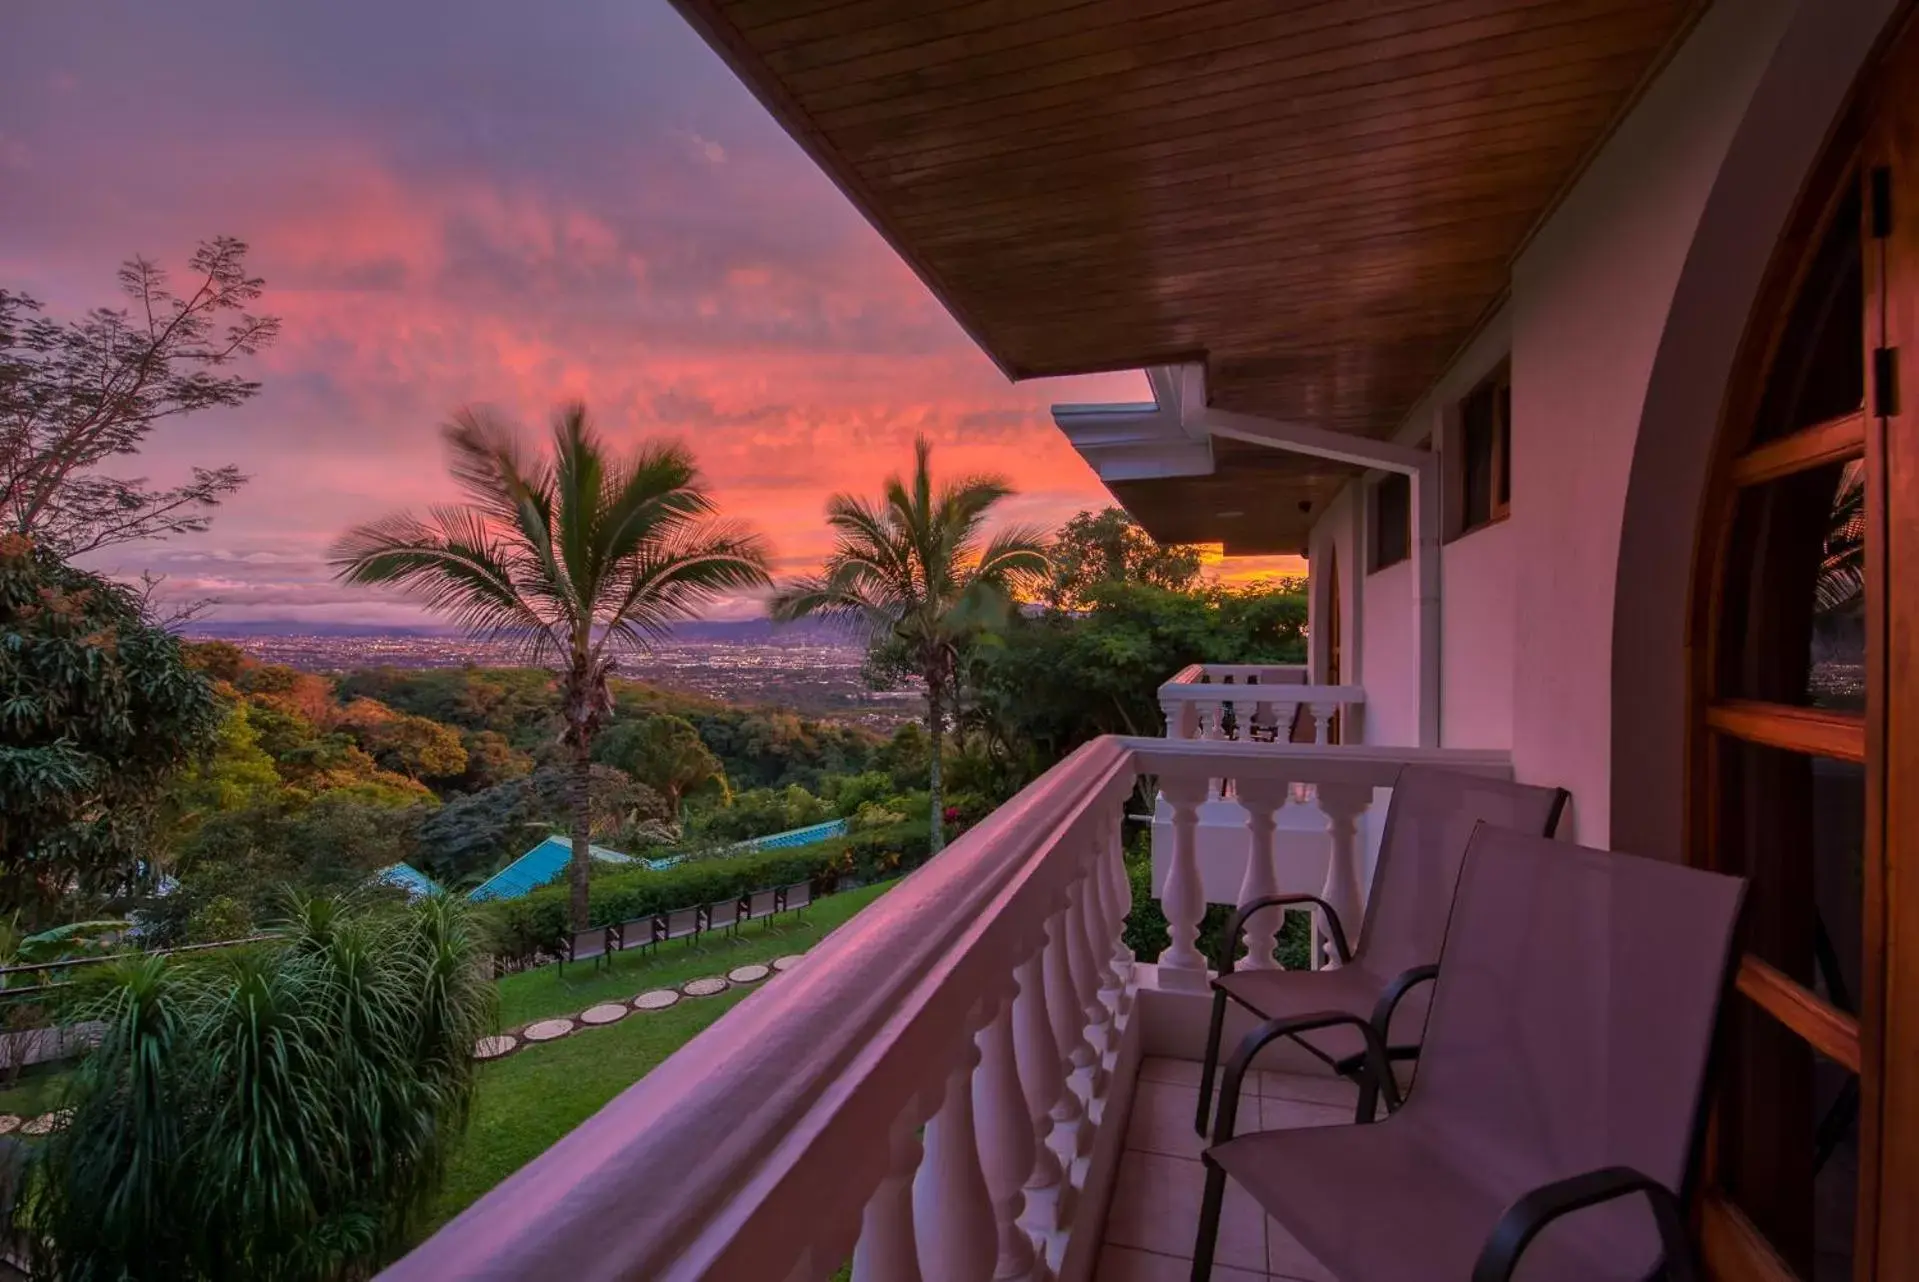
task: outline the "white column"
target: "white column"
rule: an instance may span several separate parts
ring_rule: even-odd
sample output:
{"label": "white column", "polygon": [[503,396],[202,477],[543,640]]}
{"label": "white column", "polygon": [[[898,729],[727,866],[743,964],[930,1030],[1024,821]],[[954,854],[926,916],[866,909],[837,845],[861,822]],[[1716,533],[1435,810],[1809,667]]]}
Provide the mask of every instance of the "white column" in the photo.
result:
{"label": "white column", "polygon": [[963,1046],[946,1079],[941,1105],[924,1128],[924,1156],[913,1184],[912,1195],[920,1275],[928,1282],[985,1282],[993,1276],[997,1253],[997,1234],[992,1203],[981,1166],[973,1107],[972,1074],[980,1054],[971,1032],[986,1011],[976,1006],[968,1021]]}
{"label": "white column", "polygon": [[1062,1095],[1071,1096],[1065,1073],[1065,1062],[1049,1019],[1045,961],[1046,947],[1043,942],[1017,968],[1019,991],[1014,1003],[1013,1032],[1017,1069],[1035,1143],[1033,1164],[1025,1179],[1023,1224],[1043,1238],[1059,1229],[1070,1212],[1070,1185],[1066,1182],[1060,1160],[1047,1139],[1055,1127],[1051,1111]]}
{"label": "white column", "polygon": [[1162,987],[1204,992],[1207,987],[1207,962],[1195,946],[1205,905],[1197,860],[1197,811],[1207,794],[1207,783],[1198,779],[1162,777],[1162,790],[1173,810],[1174,847],[1165,885],[1161,889],[1161,905],[1169,925],[1170,944],[1157,961]]}
{"label": "white column", "polygon": [[1019,1223],[1024,1206],[1024,1185],[1036,1162],[1034,1130],[1018,1073],[1014,1035],[1015,999],[1010,982],[994,1017],[977,1036],[982,1062],[973,1077],[974,1105],[978,1127],[980,1162],[991,1201],[996,1229],[996,1263],[993,1275],[996,1282],[1029,1282],[1045,1273],[1026,1229]]}
{"label": "white column", "polygon": [[1315,725],[1315,744],[1328,745],[1330,741],[1330,727],[1331,721],[1338,708],[1337,703],[1315,703],[1310,706]]}
{"label": "white column", "polygon": [[918,1131],[923,1116],[917,1096],[895,1121],[888,1134],[888,1166],[884,1176],[865,1206],[860,1235],[852,1260],[852,1282],[921,1282],[914,1228],[913,1190],[915,1173],[921,1159],[922,1147]]}
{"label": "white column", "polygon": [[[1327,878],[1321,896],[1337,914],[1349,946],[1357,950],[1363,913],[1364,889],[1361,884],[1361,853],[1356,838],[1358,816],[1371,804],[1372,790],[1369,786],[1348,784],[1320,784],[1317,790],[1318,804],[1327,817],[1331,846]],[[1328,963],[1337,963],[1329,942],[1326,947]]]}
{"label": "white column", "polygon": [[[1246,868],[1238,896],[1241,904],[1278,892],[1274,850],[1276,814],[1287,801],[1290,785],[1285,779],[1240,778],[1238,800],[1246,813],[1250,837]],[[1274,969],[1279,965],[1275,955],[1277,936],[1285,918],[1281,909],[1269,908],[1256,912],[1243,923],[1243,939],[1248,953],[1241,965],[1250,969]]]}

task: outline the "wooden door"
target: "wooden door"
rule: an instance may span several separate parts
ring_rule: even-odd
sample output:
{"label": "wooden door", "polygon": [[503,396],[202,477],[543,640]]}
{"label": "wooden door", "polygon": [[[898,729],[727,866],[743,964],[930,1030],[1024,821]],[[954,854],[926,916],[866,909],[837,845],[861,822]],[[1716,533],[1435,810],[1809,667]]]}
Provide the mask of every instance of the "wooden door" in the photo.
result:
{"label": "wooden door", "polygon": [[1919,772],[1919,413],[1907,414],[1897,386],[1919,343],[1919,49],[1908,37],[1874,74],[1818,174],[1750,328],[1742,371],[1728,399],[1727,449],[1707,515],[1696,627],[1693,859],[1747,877],[1751,884],[1735,995],[1725,1022],[1700,1204],[1700,1230],[1709,1268],[1716,1279],[1816,1282],[1919,1279],[1919,1091],[1919,991],[1910,939],[1919,926],[1919,799],[1902,796]]}

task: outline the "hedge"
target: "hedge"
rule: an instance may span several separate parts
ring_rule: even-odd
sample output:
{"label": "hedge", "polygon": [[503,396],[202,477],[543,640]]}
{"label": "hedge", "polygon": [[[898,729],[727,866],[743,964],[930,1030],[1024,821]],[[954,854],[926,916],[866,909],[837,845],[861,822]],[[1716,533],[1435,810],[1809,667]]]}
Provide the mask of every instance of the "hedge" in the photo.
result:
{"label": "hedge", "polygon": [[[930,846],[925,821],[913,820],[799,847],[693,860],[662,870],[595,870],[589,889],[589,922],[596,927],[667,911],[737,898],[753,892],[806,880],[818,894],[889,877],[925,862]],[[568,929],[569,890],[564,877],[519,898],[489,901],[477,909],[498,962],[511,969],[561,951]]]}

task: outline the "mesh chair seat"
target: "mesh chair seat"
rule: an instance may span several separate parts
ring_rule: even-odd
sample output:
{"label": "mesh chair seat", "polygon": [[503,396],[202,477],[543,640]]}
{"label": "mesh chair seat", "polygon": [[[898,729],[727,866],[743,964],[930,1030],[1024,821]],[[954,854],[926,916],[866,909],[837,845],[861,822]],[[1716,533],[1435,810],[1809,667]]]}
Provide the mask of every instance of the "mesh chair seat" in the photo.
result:
{"label": "mesh chair seat", "polygon": [[[1390,981],[1357,963],[1321,971],[1272,970],[1239,970],[1215,979],[1215,987],[1242,1005],[1257,1011],[1298,1012],[1341,1011],[1365,1020],[1371,1018],[1380,993]],[[1355,1029],[1336,1027],[1300,1034],[1293,1039],[1333,1065],[1364,1053],[1364,1037]],[[1424,993],[1409,994],[1393,1018],[1395,1030],[1408,1029],[1414,1041],[1424,1020]]]}
{"label": "mesh chair seat", "polygon": [[[1405,1111],[1370,1125],[1342,1125],[1250,1134],[1210,1149],[1208,1157],[1266,1208],[1283,1208],[1283,1222],[1294,1238],[1339,1278],[1381,1282],[1429,1282],[1468,1279],[1492,1229],[1518,1192],[1546,1182],[1544,1172],[1512,1175],[1510,1192],[1493,1186],[1475,1166]],[[1591,1209],[1582,1215],[1609,1220],[1605,1233],[1589,1222],[1568,1233],[1575,1220],[1548,1228],[1525,1252],[1519,1279],[1529,1282],[1644,1282],[1659,1254],[1659,1237],[1643,1207],[1629,1201]]]}

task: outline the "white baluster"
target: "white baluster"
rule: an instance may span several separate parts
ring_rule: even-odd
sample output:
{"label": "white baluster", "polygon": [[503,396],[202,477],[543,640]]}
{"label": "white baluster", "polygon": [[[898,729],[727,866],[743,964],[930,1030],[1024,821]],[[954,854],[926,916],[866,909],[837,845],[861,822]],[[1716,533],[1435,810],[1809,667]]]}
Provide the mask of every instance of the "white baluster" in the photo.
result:
{"label": "white baluster", "polygon": [[997,1236],[997,1258],[993,1278],[1026,1282],[1043,1273],[1029,1235],[1019,1222],[1024,1206],[1023,1184],[1036,1167],[1034,1130],[1019,1077],[1013,1028],[1016,1000],[1010,982],[994,1017],[977,1036],[982,1062],[973,1077],[974,1103],[979,1132],[980,1162],[992,1204]]}
{"label": "white baluster", "polygon": [[[1372,789],[1365,785],[1321,783],[1317,790],[1317,803],[1326,815],[1331,844],[1327,879],[1321,895],[1337,915],[1350,948],[1357,949],[1363,912],[1363,889],[1361,885],[1360,853],[1356,839],[1358,817],[1371,803]],[[1337,963],[1329,943],[1327,947],[1328,964]]]}
{"label": "white baluster", "polygon": [[1315,743],[1321,745],[1330,744],[1330,727],[1331,721],[1339,706],[1335,703],[1322,703],[1316,702],[1310,705],[1315,724]]}
{"label": "white baluster", "polygon": [[1069,1081],[1074,1068],[1071,1056],[1083,1040],[1082,1016],[1070,971],[1068,938],[1070,921],[1069,909],[1062,907],[1048,921],[1043,963],[1048,1014],[1060,1068],[1062,1088],[1051,1103],[1049,1115],[1054,1124],[1049,1137],[1069,1171],[1073,1161],[1091,1151],[1091,1133],[1079,1095]]}
{"label": "white baluster", "polygon": [[1103,1097],[1106,1073],[1103,1062],[1111,1013],[1101,999],[1099,973],[1094,959],[1089,920],[1092,915],[1091,899],[1093,887],[1091,870],[1087,869],[1071,889],[1071,904],[1068,914],[1067,950],[1070,976],[1082,1018],[1082,1030],[1079,1042],[1072,1048],[1071,1059],[1077,1084],[1088,1105]]}
{"label": "white baluster", "polygon": [[917,1096],[895,1121],[888,1134],[888,1167],[864,1210],[860,1235],[852,1260],[852,1282],[920,1282],[914,1220],[913,1196],[914,1178],[922,1156],[922,1147],[918,1132],[923,1116]]}
{"label": "white baluster", "polygon": [[[1250,837],[1246,867],[1239,893],[1240,904],[1277,893],[1278,889],[1274,850],[1276,813],[1287,801],[1290,785],[1286,780],[1262,779],[1240,779],[1239,802],[1246,813]],[[1268,908],[1256,912],[1243,923],[1243,937],[1248,954],[1242,965],[1249,969],[1271,969],[1279,967],[1275,955],[1277,937],[1284,920],[1282,909]]]}
{"label": "white baluster", "polygon": [[1042,1239],[1058,1230],[1070,1213],[1071,1186],[1066,1182],[1058,1153],[1046,1142],[1054,1127],[1052,1109],[1062,1096],[1073,1096],[1067,1084],[1064,1059],[1049,1019],[1045,961],[1046,947],[1043,941],[1017,968],[1019,991],[1014,1003],[1013,1037],[1020,1084],[1035,1142],[1033,1166],[1024,1180],[1025,1210],[1021,1221]]}
{"label": "white baluster", "polygon": [[1201,780],[1164,776],[1160,785],[1173,811],[1173,850],[1165,884],[1161,889],[1162,909],[1169,923],[1170,944],[1157,961],[1159,974],[1164,987],[1204,992],[1207,987],[1207,961],[1195,948],[1200,921],[1205,906],[1197,859],[1198,806],[1206,799],[1207,784]]}
{"label": "white baluster", "polygon": [[924,1156],[913,1184],[912,1197],[920,1273],[927,1282],[983,1282],[993,1276],[997,1252],[997,1232],[990,1194],[982,1170],[974,1120],[972,1074],[980,1053],[971,1033],[988,1011],[977,1005],[969,1018],[961,1052],[948,1075],[939,1109],[925,1125]]}

